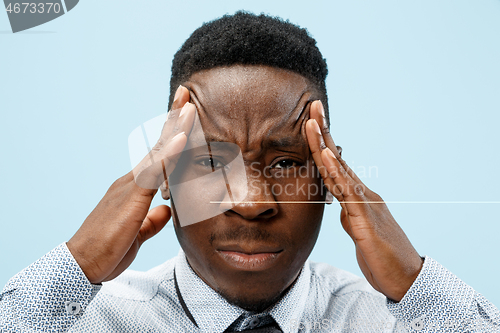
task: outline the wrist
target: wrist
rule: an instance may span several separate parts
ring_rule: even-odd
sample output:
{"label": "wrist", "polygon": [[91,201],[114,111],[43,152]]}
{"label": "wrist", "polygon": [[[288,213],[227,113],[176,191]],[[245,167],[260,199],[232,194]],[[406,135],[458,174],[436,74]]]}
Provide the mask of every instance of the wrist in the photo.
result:
{"label": "wrist", "polygon": [[390,297],[387,297],[396,303],[401,301],[408,292],[416,280],[420,273],[422,269],[424,262],[424,258],[418,256],[412,259],[412,263],[408,263],[407,267],[403,270],[404,272],[403,278],[401,279],[402,283],[399,285],[401,286],[400,290]]}

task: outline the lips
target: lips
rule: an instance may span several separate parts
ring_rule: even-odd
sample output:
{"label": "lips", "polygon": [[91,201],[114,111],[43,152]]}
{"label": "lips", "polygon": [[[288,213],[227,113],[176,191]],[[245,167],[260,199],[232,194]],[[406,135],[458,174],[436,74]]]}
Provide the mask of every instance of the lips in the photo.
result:
{"label": "lips", "polygon": [[266,253],[277,253],[282,251],[282,249],[278,247],[269,245],[261,244],[257,244],[244,247],[239,244],[232,244],[228,245],[222,245],[217,247],[217,251],[224,251],[244,253],[249,255],[253,254]]}
{"label": "lips", "polygon": [[252,271],[260,271],[268,269],[272,267],[280,256],[283,250],[280,248],[274,246],[262,245],[249,246],[244,248],[236,244],[223,246],[218,247],[217,252],[228,265],[239,270]]}

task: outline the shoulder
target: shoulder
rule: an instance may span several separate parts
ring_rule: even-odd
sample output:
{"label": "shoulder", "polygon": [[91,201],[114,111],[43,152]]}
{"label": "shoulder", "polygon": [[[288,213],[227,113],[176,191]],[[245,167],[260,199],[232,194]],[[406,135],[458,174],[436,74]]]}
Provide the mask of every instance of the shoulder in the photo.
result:
{"label": "shoulder", "polygon": [[101,332],[153,332],[163,331],[160,327],[174,330],[176,323],[168,320],[169,316],[179,312],[178,305],[175,300],[175,292],[173,278],[173,271],[175,266],[176,258],[172,258],[164,263],[146,272],[142,272],[131,270],[124,271],[121,275],[109,282],[104,282],[102,288],[85,310],[83,314],[70,332],[87,332],[98,327]]}
{"label": "shoulder", "polygon": [[317,305],[322,308],[317,310],[320,312],[340,311],[345,314],[349,313],[352,316],[364,316],[368,313],[372,313],[377,316],[381,315],[384,317],[388,315],[385,296],[374,289],[365,278],[359,277],[351,273],[324,263],[310,262],[311,278],[309,299],[315,301]]}
{"label": "shoulder", "polygon": [[[309,292],[306,307],[301,319],[304,325],[310,324],[315,326],[334,328],[350,328],[350,331],[381,331],[380,327],[385,327],[394,324],[395,319],[387,309],[385,296],[372,288],[368,281],[351,273],[324,263],[309,262],[311,277]],[[358,326],[362,324],[370,326]],[[353,324],[355,326],[344,326]]]}
{"label": "shoulder", "polygon": [[374,290],[367,281],[367,280],[356,275],[325,263],[310,262],[311,278],[313,283],[322,289],[327,289],[332,294],[338,296],[351,293],[367,293],[376,295],[380,294]]}

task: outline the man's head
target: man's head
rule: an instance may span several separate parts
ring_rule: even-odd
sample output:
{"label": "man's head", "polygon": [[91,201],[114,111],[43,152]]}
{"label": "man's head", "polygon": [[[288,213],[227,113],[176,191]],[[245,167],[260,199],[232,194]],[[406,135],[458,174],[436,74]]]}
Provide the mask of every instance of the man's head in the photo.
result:
{"label": "man's head", "polygon": [[169,110],[178,86],[189,79],[192,74],[204,70],[222,66],[231,66],[236,64],[249,65],[261,65],[293,71],[305,77],[315,85],[321,96],[321,100],[325,108],[326,116],[328,121],[328,108],[326,86],[325,82],[328,72],[326,62],[316,45],[316,41],[310,36],[306,30],[281,19],[264,15],[256,15],[239,11],[233,15],[226,15],[219,19],[204,24],[192,33],[175,55],[172,64],[172,71],[170,83],[170,89]]}
{"label": "man's head", "polygon": [[[221,214],[201,222],[181,227],[175,212],[176,202],[173,202],[175,231],[192,269],[209,285],[232,303],[249,310],[260,311],[273,304],[295,280],[315,244],[322,220],[324,205],[306,201],[324,201],[326,191],[312,162],[305,133],[305,122],[309,117],[310,102],[321,99],[326,106],[326,93],[325,89],[326,65],[313,40],[304,30],[274,18],[238,13],[204,25],[193,34],[175,56],[172,71],[172,92],[180,83],[191,91],[191,100],[196,106],[206,140],[238,144],[244,159],[248,184],[248,193],[244,201],[238,205],[221,210]],[[190,156],[194,171],[223,163],[212,156]],[[187,193],[195,206],[197,193]],[[181,180],[185,171],[175,170]]]}

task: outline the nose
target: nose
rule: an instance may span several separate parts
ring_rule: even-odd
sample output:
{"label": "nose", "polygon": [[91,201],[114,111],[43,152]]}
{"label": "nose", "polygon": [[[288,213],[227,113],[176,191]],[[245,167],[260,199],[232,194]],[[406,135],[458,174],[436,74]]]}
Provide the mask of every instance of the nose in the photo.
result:
{"label": "nose", "polygon": [[[225,207],[225,215],[237,214],[244,218],[249,220],[260,219],[268,219],[274,216],[278,213],[278,205],[272,192],[272,186],[262,177],[247,177],[247,196],[241,201],[230,205],[233,207]],[[238,196],[236,192],[232,194],[234,195]]]}

